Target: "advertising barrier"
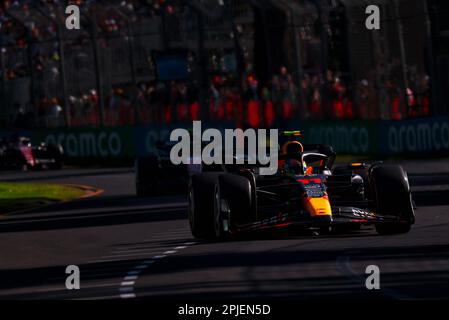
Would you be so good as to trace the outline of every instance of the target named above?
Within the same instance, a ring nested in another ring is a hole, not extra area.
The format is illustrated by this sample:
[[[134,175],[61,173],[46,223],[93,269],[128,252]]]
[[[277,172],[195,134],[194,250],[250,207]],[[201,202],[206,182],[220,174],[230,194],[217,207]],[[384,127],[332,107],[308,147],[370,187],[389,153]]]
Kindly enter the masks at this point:
[[[53,130],[44,130],[34,131],[31,138],[35,143],[42,142],[50,144],[59,144],[63,146],[66,155],[70,158],[125,158],[132,157],[136,154],[134,140],[134,129],[131,127],[92,128],[88,127]]]
[[[304,143],[315,144],[325,144],[332,145],[337,152],[345,154],[374,154],[378,153],[378,142],[377,127],[375,122],[339,121],[338,122],[325,121],[321,122],[312,122],[304,123],[301,127],[305,132]]]
[[[401,121],[383,121],[378,123],[379,142],[379,153],[389,155],[400,154],[423,153],[444,153],[449,154],[449,117],[439,117],[437,118],[429,118]]]
[[[437,117],[398,121],[318,121],[292,122],[287,124],[287,128],[304,130],[305,134],[303,141],[308,144],[328,144],[333,146],[339,154],[370,155],[407,155],[427,153],[428,154],[449,155],[449,117]],[[92,127],[79,127],[75,128],[39,130],[20,132],[2,131],[1,135],[21,134],[31,137],[34,143],[44,142],[52,144],[61,144],[64,148],[66,155],[73,159],[81,158],[98,159],[134,158],[136,156],[144,156],[154,151],[156,141],[169,139],[170,132],[174,129],[179,127],[190,129],[193,123],[186,123],[182,125],[163,126],[161,125],[141,126],[132,127],[128,126],[96,128]],[[222,130],[234,127],[230,124],[221,123],[219,124],[204,124],[204,129],[212,127]]]

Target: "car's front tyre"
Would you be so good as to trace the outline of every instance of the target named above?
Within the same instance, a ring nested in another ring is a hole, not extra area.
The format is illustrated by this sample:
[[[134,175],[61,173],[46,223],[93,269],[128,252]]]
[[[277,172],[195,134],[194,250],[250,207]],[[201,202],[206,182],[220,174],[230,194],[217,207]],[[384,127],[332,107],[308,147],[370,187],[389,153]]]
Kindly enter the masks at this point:
[[[370,179],[376,205],[377,213],[382,216],[389,217],[394,217],[398,221],[388,222],[384,222],[376,224],[376,230],[379,234],[384,235],[402,234],[409,232],[415,219],[413,205],[410,188],[407,175],[401,166],[393,165],[380,165],[373,168],[371,171]]]

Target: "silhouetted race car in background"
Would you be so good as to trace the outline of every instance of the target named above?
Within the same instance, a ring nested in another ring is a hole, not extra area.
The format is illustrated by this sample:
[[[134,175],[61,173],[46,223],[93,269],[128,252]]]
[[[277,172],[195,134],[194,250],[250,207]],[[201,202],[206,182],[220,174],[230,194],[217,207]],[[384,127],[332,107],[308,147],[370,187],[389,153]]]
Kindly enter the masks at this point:
[[[174,165],[170,159],[170,151],[172,147],[176,142],[168,142],[158,141],[155,145],[155,152],[145,157],[140,157],[135,160],[135,183],[137,196],[141,197],[168,194],[177,194],[182,193],[186,194],[191,174],[200,173],[202,169],[202,165],[184,165],[186,164]]]
[[[62,146],[58,145],[49,145],[42,143],[36,146],[33,146],[30,139],[26,137],[17,136],[9,139],[0,141],[0,169],[18,169],[22,170],[35,169],[60,169],[63,167],[64,157],[64,152]]]
[[[322,233],[337,230],[345,231],[365,225],[374,225],[379,234],[398,234],[408,232],[415,220],[413,202],[406,172],[400,166],[384,164],[380,162],[370,164],[354,163],[334,167],[336,154],[330,146],[320,145],[306,146],[295,140],[301,132],[291,132],[291,137],[283,145],[279,160],[279,168],[276,174],[263,176],[258,173],[259,168],[248,165],[223,165],[221,171],[203,173],[192,175],[189,187],[189,220],[192,233],[196,238],[213,239],[223,239],[245,231],[272,229],[283,227],[298,228],[307,228]]]

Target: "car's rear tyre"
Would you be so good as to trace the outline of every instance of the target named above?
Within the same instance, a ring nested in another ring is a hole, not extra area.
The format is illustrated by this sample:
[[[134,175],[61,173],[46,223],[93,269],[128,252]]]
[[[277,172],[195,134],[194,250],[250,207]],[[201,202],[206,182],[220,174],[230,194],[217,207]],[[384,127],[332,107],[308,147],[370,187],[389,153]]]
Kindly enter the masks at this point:
[[[409,232],[414,221],[414,214],[413,203],[411,197],[411,192],[407,175],[401,166],[393,165],[380,165],[375,167],[371,170],[370,179],[377,211],[378,215],[389,217],[395,217],[398,221],[381,223],[376,224],[376,230],[379,234],[384,235],[401,234]]]
[[[48,151],[50,156],[54,159],[54,163],[48,164],[48,168],[52,170],[60,170],[63,168],[64,162],[64,150],[62,146],[60,145],[49,145],[47,148]]]
[[[155,196],[157,193],[157,187],[156,183],[157,179],[157,159],[152,157],[146,158],[140,158],[136,159],[135,164],[135,179],[136,195],[139,197],[146,197]]]
[[[202,173],[191,177],[188,190],[189,203],[188,208],[188,214],[191,231],[194,237],[200,239],[212,240],[216,238],[215,227],[214,200],[215,192],[215,188],[219,173]]]
[[[148,186],[140,184],[136,184],[136,193],[137,197],[148,197],[153,196],[155,195],[154,188],[153,188],[150,186]]]
[[[254,208],[252,187],[249,179],[243,176],[231,174],[223,174],[218,179],[215,191],[214,203],[215,231],[216,237],[220,239],[228,239],[236,230],[239,224],[247,223],[253,220],[253,208]]]
[[[228,205],[225,198],[224,200],[221,196],[220,183],[216,183],[215,187],[214,196],[214,228],[215,238],[218,240],[225,240],[229,235],[229,226],[228,224],[229,220],[229,214]]]

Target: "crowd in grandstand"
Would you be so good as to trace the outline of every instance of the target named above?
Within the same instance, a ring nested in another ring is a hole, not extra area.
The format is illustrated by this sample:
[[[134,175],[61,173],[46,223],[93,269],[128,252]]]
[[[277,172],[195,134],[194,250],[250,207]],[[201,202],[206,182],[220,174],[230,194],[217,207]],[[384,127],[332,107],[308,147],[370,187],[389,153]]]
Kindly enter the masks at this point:
[[[140,82],[137,87],[129,83],[125,85],[113,84],[111,89],[103,94],[103,108],[100,108],[100,96],[96,88],[89,88],[79,92],[69,92],[65,100],[59,89],[61,77],[60,55],[57,42],[58,32],[57,23],[64,23],[66,1],[56,0],[4,0],[0,5],[0,40],[2,60],[1,79],[11,81],[30,76],[31,71],[35,79],[45,78],[50,85],[50,90],[42,90],[31,103],[35,106],[15,105],[14,125],[19,126],[31,126],[31,119],[46,119],[37,124],[50,126],[62,123],[68,119],[71,125],[122,125],[138,123],[167,123],[193,120],[203,116],[197,85],[192,81],[162,82]],[[299,80],[294,78],[286,67],[282,67],[267,83],[262,83],[251,73],[239,81],[229,82],[226,76],[210,76],[210,89],[206,96],[208,119],[220,121],[231,121],[243,126],[271,126],[290,119],[373,119],[383,118],[399,120],[404,118],[429,115],[430,96],[429,76],[410,73],[406,90],[398,81],[388,80],[383,93],[375,79],[369,75],[351,86],[338,71],[329,71],[325,78],[320,74],[304,74]],[[159,15],[164,9],[168,14],[175,9],[161,0],[144,1],[134,0],[106,1],[74,0],[69,2],[83,7],[82,15],[88,16],[92,6],[99,5],[104,9],[96,11],[97,25],[100,35],[126,34],[126,23],[137,23],[141,19]],[[67,43],[66,51],[79,44],[76,38]],[[388,106],[387,115],[380,112],[378,106],[383,103]],[[100,45],[108,45],[103,41],[99,41]],[[90,41],[80,36],[81,41]]]
[[[282,72],[273,76],[270,85],[261,87],[253,76],[249,76],[242,87],[230,86],[217,79],[212,79],[208,99],[208,118],[217,121],[229,121],[241,126],[272,126],[293,119],[379,119],[378,103],[379,99],[374,87],[366,80],[361,80],[354,94],[337,76],[329,78],[327,89],[329,89],[327,102],[322,100],[322,93],[327,87],[320,84],[319,76],[305,76],[298,87],[291,76]],[[138,123],[172,123],[199,119],[202,115],[197,88],[193,83],[180,81],[167,83],[157,82],[140,83],[137,88],[125,87],[114,87],[105,97],[103,120],[105,125],[124,125]],[[408,117],[429,116],[429,77],[424,77],[415,89],[407,89],[406,95],[402,95],[400,88],[391,82],[388,83],[387,102],[390,109],[389,119],[399,120]],[[98,93],[93,89],[82,95],[69,97],[69,105],[71,125],[91,124],[96,125],[100,124],[99,100]],[[38,110],[39,115],[55,121],[64,117],[62,102],[57,98],[44,98],[40,102]],[[303,102],[300,97],[300,89],[303,93]]]

